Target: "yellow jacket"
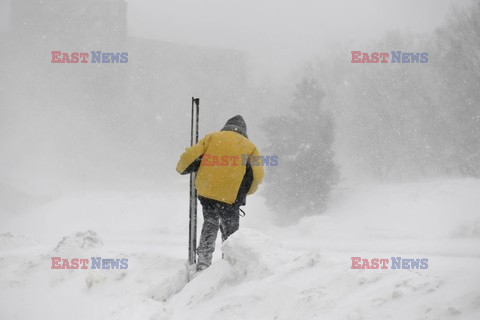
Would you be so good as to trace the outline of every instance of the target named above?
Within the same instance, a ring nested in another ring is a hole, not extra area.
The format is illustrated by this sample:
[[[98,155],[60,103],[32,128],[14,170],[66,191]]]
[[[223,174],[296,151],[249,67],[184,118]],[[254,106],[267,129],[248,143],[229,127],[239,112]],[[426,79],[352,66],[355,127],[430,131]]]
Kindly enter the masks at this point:
[[[241,134],[231,131],[221,131],[208,134],[195,145],[186,149],[186,150],[181,156],[176,168],[177,172],[181,174],[199,157],[203,155],[201,164],[197,173],[195,184],[197,191],[200,196],[230,204],[235,202],[241,184],[246,171],[246,167],[245,162],[242,166],[242,159],[249,156],[260,157],[260,153],[252,142]],[[252,165],[253,177],[253,182],[247,194],[253,194],[258,189],[258,185],[262,182],[264,171],[262,165]]]

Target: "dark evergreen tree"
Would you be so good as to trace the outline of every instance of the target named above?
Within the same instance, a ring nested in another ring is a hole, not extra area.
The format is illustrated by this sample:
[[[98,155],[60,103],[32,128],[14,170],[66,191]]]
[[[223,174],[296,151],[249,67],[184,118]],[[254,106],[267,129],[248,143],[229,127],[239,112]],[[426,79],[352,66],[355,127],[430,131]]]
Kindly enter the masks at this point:
[[[325,94],[315,79],[305,78],[298,84],[295,93],[290,115],[269,117],[265,122],[265,129],[269,144],[266,151],[279,157],[278,167],[269,168],[267,179],[268,186],[265,190],[267,205],[277,212],[286,220],[293,220],[303,216],[318,213],[324,209],[330,192],[339,179],[338,168],[334,161],[334,153],[332,149],[334,138],[334,126],[333,119],[330,113],[321,107]]]
[[[445,146],[443,157],[446,173],[479,178],[480,174],[480,1],[475,1],[470,7],[461,9],[452,9],[446,24],[436,32],[436,50],[438,54],[432,65],[436,68],[436,78],[440,88],[435,94],[441,97],[438,108],[441,112],[445,124],[441,129],[448,137],[442,142]]]

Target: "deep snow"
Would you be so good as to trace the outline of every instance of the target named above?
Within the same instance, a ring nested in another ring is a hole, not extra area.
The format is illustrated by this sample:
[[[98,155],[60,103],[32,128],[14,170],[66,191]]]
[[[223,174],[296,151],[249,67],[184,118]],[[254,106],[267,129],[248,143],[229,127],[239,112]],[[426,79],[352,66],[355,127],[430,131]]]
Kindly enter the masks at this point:
[[[279,227],[271,223],[272,215],[264,206],[260,196],[250,198],[246,217],[241,219],[241,229],[222,245],[218,243],[214,264],[185,286],[185,264],[187,241],[187,192],[175,191],[165,194],[132,195],[106,194],[64,196],[37,206],[26,212],[3,216],[0,232],[0,319],[289,319],[480,319],[480,180],[467,179],[463,180],[440,180],[420,183],[342,187],[335,192],[329,209],[321,215],[304,218],[295,226]],[[51,256],[88,258],[98,256],[106,258],[129,258],[128,270],[52,270]],[[429,258],[428,270],[351,270],[351,256],[370,258]]]

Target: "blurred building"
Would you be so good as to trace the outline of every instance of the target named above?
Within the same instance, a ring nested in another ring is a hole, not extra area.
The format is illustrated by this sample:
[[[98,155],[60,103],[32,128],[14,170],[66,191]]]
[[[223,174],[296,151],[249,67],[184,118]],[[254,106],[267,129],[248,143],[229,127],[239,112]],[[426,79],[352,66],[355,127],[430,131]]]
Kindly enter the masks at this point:
[[[199,96],[202,100],[201,134],[218,129],[219,123],[234,115],[231,110],[243,105],[246,85],[246,59],[243,53],[237,51],[129,37],[127,33],[127,6],[124,0],[11,0],[11,31],[0,39],[11,50],[0,52],[0,66],[5,71],[0,80],[0,104],[5,107],[0,111],[0,125],[12,141],[21,136],[22,148],[3,149],[0,140],[0,154],[6,154],[3,160],[7,166],[14,164],[21,167],[19,171],[0,172],[0,181],[4,172],[9,176],[21,171],[27,181],[33,174],[52,180],[54,176],[87,182],[113,181],[126,180],[131,184],[138,178],[158,180],[166,168],[165,150],[184,146],[189,141],[188,116],[191,96]],[[96,49],[105,52],[128,52],[128,64],[51,64],[51,50],[65,52],[89,52]],[[26,153],[31,156],[23,164],[15,161]]]
[[[52,45],[60,45],[67,48],[82,45],[90,46],[122,42],[127,37],[127,6],[124,0],[39,0],[11,1],[11,20],[12,30],[15,36],[28,41],[45,40]]]

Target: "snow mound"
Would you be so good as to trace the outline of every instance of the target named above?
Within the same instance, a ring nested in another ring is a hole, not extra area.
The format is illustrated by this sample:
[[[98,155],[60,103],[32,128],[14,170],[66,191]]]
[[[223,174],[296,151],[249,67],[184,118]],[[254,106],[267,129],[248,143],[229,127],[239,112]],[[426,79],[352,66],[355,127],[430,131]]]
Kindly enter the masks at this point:
[[[63,257],[79,257],[82,253],[91,249],[99,248],[103,248],[103,243],[99,236],[94,230],[89,230],[84,232],[78,232],[64,237],[58,244],[54,250],[55,253]]]
[[[148,296],[155,300],[165,302],[173,296],[182,290],[186,284],[187,275],[187,271],[186,267],[178,271],[172,276],[165,279],[157,285],[152,286],[147,293]]]
[[[287,250],[275,239],[257,231],[252,229],[241,229],[234,234],[225,242],[222,247],[224,258],[232,267],[237,274],[247,278],[256,278],[265,277],[275,273],[279,266],[291,260],[295,257]]]
[[[168,307],[163,317],[159,315],[153,319],[186,319],[191,318],[192,308],[210,306],[214,309],[208,310],[199,318],[206,319],[215,314],[219,315],[219,319],[223,317],[227,317],[232,308],[238,309],[238,302],[231,306],[224,304],[225,296],[232,298],[232,293],[241,290],[245,293],[252,289],[245,291],[244,287],[255,286],[259,283],[275,281],[277,274],[305,268],[315,265],[319,258],[317,255],[301,257],[297,257],[290,251],[286,249],[276,240],[258,231],[246,228],[238,231],[222,244],[224,259],[214,263],[192,280],[177,294],[168,301]],[[220,314],[215,311],[218,306],[223,310]],[[172,282],[179,283],[178,278]]]

